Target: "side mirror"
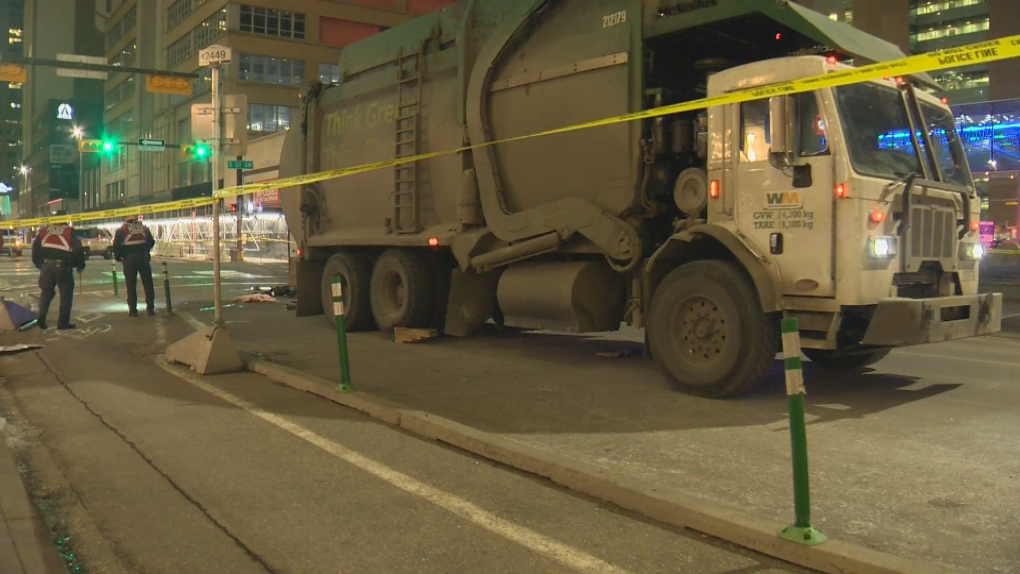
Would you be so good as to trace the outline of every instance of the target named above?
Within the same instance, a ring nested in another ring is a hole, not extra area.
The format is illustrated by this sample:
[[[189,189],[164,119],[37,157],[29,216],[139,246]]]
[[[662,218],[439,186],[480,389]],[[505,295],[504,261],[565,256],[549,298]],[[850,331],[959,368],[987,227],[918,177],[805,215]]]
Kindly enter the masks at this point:
[[[793,125],[796,116],[795,99],[788,96],[778,96],[769,99],[770,127],[770,157],[773,163],[782,166],[788,166],[793,164],[795,159],[795,141]]]

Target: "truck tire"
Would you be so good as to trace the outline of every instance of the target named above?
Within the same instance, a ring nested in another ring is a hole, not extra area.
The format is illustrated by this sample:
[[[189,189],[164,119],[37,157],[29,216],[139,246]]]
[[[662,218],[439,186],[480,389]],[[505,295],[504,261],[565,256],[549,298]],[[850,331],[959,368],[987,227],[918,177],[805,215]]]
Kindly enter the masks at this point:
[[[892,351],[888,348],[884,348],[862,353],[847,354],[836,350],[802,349],[802,353],[814,364],[825,370],[836,371],[853,371],[876,363],[884,358]]]
[[[391,332],[395,327],[418,328],[428,327],[435,302],[435,284],[432,268],[425,254],[405,249],[392,249],[383,253],[376,262],[371,277],[371,308],[377,325],[382,331]]]
[[[780,346],[778,314],[764,314],[752,281],[736,263],[712,260],[691,262],[674,269],[663,280],[654,293],[647,328],[649,346],[653,359],[662,372],[682,390],[694,395],[716,398],[728,397],[747,391],[761,383],[774,362]]]
[[[341,252],[333,255],[328,259],[323,269],[321,291],[323,312],[330,325],[335,327],[335,317],[332,304],[332,278],[340,275],[344,303],[345,325],[347,331],[359,331],[370,330],[373,326],[373,320],[370,299],[371,264],[367,257],[360,254],[348,252]]]

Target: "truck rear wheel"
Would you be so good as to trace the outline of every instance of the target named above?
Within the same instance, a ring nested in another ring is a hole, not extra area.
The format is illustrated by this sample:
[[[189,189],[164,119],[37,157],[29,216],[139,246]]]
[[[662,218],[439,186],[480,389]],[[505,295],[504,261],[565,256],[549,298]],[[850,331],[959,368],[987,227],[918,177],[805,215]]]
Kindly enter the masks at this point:
[[[431,265],[424,254],[409,250],[392,249],[383,253],[376,262],[371,276],[371,308],[377,325],[384,331],[392,331],[395,327],[422,328],[428,327],[430,321],[435,300],[435,283]]]
[[[836,350],[802,349],[803,354],[813,363],[826,370],[835,371],[847,371],[859,369],[876,363],[884,358],[890,353],[891,349],[885,348],[866,352],[849,354]]]
[[[777,315],[764,313],[752,282],[738,265],[725,261],[695,261],[681,266],[669,273],[659,285],[653,297],[647,331],[651,355],[661,371],[681,389],[694,395],[718,398],[731,396],[747,391],[761,382],[773,364],[780,345]]]
[[[370,298],[371,263],[365,255],[348,252],[335,253],[328,259],[323,270],[321,292],[323,311],[331,326],[335,325],[332,301],[332,277],[340,276],[344,306],[346,331],[359,331],[368,330],[373,327],[373,321]]]

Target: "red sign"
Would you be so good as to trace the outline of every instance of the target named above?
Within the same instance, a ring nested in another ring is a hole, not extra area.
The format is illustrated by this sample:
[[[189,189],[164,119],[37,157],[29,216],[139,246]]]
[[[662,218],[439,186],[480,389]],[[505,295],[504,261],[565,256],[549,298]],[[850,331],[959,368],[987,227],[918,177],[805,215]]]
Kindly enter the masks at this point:
[[[264,207],[277,208],[281,208],[281,203],[279,189],[274,189],[265,191],[258,192],[256,196],[256,202],[260,204]]]

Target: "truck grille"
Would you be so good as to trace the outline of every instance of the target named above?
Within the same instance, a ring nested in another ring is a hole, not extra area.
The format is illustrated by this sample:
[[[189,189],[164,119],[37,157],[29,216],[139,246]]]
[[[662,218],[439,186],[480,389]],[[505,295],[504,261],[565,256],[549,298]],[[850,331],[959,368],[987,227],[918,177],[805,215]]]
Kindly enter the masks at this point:
[[[925,258],[944,259],[953,258],[954,235],[956,228],[955,214],[952,210],[939,208],[931,206],[915,206],[911,208],[910,221],[910,228],[909,255],[913,258]]]

